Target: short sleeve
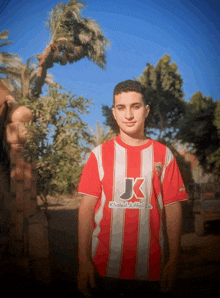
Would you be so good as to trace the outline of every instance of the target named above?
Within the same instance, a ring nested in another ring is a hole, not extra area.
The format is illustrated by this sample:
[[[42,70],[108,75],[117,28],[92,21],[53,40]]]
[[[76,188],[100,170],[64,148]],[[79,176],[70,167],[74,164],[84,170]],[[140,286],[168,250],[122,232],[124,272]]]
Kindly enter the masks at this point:
[[[78,190],[79,193],[88,195],[96,197],[100,197],[101,195],[101,184],[99,176],[97,161],[95,156],[93,152],[92,151],[87,162],[85,166],[84,167],[79,185]]]
[[[181,175],[175,158],[173,157],[172,159],[166,167],[163,180],[162,183],[162,195],[164,206],[174,203],[177,201],[181,201],[186,200],[188,199],[187,194]]]

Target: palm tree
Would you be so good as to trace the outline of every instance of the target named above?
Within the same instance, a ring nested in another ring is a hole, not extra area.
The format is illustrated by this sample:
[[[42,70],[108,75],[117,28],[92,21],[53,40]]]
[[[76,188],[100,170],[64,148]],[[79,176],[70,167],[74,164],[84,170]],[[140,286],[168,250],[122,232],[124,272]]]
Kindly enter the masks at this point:
[[[108,129],[105,135],[105,132],[106,126],[100,127],[99,121],[97,121],[96,126],[96,131],[94,131],[90,126],[89,128],[92,133],[92,140],[91,144],[94,148],[95,147],[101,144],[110,140],[117,135],[110,129],[112,128],[108,128]]]
[[[38,62],[38,70],[36,83],[32,91],[32,95],[37,96],[41,93],[42,86],[43,86],[47,71],[47,69],[53,67],[53,63],[59,63],[66,66],[67,62],[72,63],[86,57],[91,60],[101,68],[105,68],[106,61],[105,56],[106,47],[110,43],[104,36],[97,22],[93,20],[81,16],[81,10],[85,8],[85,5],[79,0],[70,0],[68,4],[60,3],[55,6],[51,13],[47,23],[52,37],[50,43],[41,54],[37,56]]]
[[[16,55],[3,52],[1,52],[0,55],[0,65],[7,63],[7,62],[12,60],[18,56]],[[0,43],[1,41],[0,46],[0,48],[8,45],[14,43],[11,41],[7,41],[1,42],[3,40],[8,38],[9,31],[7,30],[3,30],[5,31],[0,32]]]
[[[37,64],[32,63],[34,58],[32,57],[27,60],[25,64],[22,64],[21,59],[18,55],[8,53],[4,52],[0,52],[0,74],[2,74],[6,77],[1,77],[0,79],[10,92],[14,94],[14,98],[15,97],[17,101],[23,97],[28,97],[30,91],[33,87],[37,76]],[[4,39],[8,38],[9,31],[2,31],[0,34],[0,42]],[[53,83],[52,76],[51,74],[47,74],[46,79],[45,77],[45,82],[49,84]],[[12,43],[11,41],[6,41],[0,44],[0,48],[4,46],[8,45]]]
[[[30,96],[31,91],[34,87],[35,82],[37,77],[37,64],[32,62],[34,58],[34,56],[25,61],[27,62],[23,64],[20,57],[13,61],[8,61],[5,67],[0,67],[0,73],[2,73],[6,75],[6,79],[13,88],[15,98],[19,101],[22,97],[24,97],[29,98]],[[45,80],[45,83],[50,84],[54,83],[53,82],[53,78],[51,74],[47,73]]]
[[[8,72],[6,71],[8,64],[13,65],[13,63],[17,63],[19,56],[17,55],[4,52],[0,52],[0,74],[3,74],[7,76],[6,73]],[[3,30],[5,31],[0,32],[0,49],[1,48],[8,45],[14,43],[11,41],[7,41],[1,42],[3,40],[8,38],[9,31],[7,30]],[[14,88],[12,84],[6,79],[8,78],[1,77],[0,79],[9,90],[11,92],[15,91],[14,90]]]
[[[8,89],[12,92],[13,92],[14,96],[18,102],[22,97],[24,97],[29,98],[30,96],[31,91],[34,86],[37,76],[37,64],[33,63],[32,62],[34,58],[34,57],[29,58],[24,65],[21,61],[21,57],[15,57],[17,58],[11,61],[10,60],[5,63],[5,66],[0,67],[0,73],[5,74],[6,78],[1,79]],[[53,82],[53,78],[51,74],[47,73],[45,80],[45,83],[50,84],[54,83]]]

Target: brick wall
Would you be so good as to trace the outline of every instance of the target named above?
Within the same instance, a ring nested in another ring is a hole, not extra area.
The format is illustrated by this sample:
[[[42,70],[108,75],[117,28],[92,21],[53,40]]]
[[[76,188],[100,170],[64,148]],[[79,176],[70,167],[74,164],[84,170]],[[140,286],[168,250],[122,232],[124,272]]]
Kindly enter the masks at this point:
[[[4,195],[4,207],[9,214],[7,224],[9,233],[7,243],[11,255],[14,255],[14,258],[26,271],[35,275],[36,279],[42,282],[50,282],[49,246],[48,239],[48,222],[44,212],[39,209],[37,203],[37,171],[35,162],[26,162],[23,155],[24,150],[23,145],[26,141],[26,134],[25,123],[31,121],[33,117],[31,112],[28,108],[14,104],[7,110],[7,118],[6,130],[6,142],[8,149],[10,160],[10,179],[8,195]],[[1,85],[0,92],[1,94]]]

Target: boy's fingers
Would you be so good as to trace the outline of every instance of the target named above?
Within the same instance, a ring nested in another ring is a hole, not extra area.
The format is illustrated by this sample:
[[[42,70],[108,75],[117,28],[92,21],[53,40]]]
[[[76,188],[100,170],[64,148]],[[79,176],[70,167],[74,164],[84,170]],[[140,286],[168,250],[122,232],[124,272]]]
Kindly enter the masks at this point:
[[[87,298],[92,297],[92,296],[88,288],[85,284],[81,284],[78,286],[78,290]]]
[[[161,280],[160,283],[162,293],[163,292],[167,292],[169,287],[169,280],[167,275],[164,275]]]
[[[92,297],[91,293],[89,292],[88,288],[83,288],[81,291],[82,294],[87,298]]]
[[[90,279],[90,285],[93,289],[94,288],[96,287],[95,276],[94,274],[91,274]]]

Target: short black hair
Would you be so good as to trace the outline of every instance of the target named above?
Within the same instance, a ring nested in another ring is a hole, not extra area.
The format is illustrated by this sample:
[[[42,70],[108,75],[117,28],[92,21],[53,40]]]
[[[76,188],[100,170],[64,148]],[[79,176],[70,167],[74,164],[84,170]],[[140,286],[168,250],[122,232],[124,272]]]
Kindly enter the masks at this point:
[[[144,104],[146,104],[146,100],[144,95],[144,91],[145,89],[143,85],[138,81],[131,80],[127,80],[119,83],[115,86],[113,93],[113,106],[115,103],[115,95],[119,94],[123,92],[127,92],[132,91],[139,93],[143,96],[142,97]]]

